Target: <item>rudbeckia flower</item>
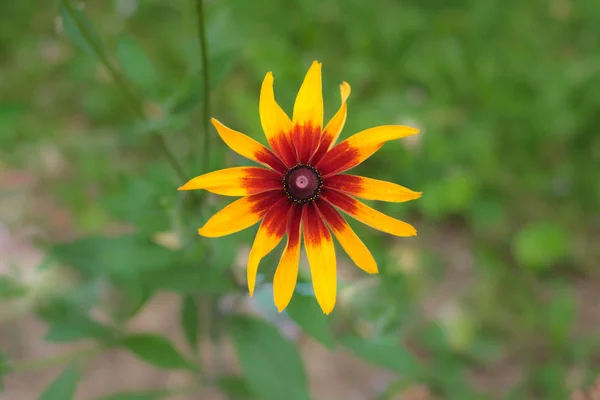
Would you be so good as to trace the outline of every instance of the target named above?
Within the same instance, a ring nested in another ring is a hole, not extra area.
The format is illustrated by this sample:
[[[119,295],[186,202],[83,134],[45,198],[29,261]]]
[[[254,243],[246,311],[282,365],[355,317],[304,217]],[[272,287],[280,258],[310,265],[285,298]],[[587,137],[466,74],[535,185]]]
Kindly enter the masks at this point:
[[[213,238],[232,234],[261,222],[249,255],[247,270],[247,278],[250,297],[254,291],[259,263],[287,235],[287,242],[273,278],[274,303],[280,312],[289,304],[296,285],[302,237],[309,262],[315,296],[324,313],[328,314],[333,310],[336,300],[336,258],[331,232],[357,267],[371,274],[378,273],[377,264],[369,250],[351,228],[340,211],[371,227],[396,236],[415,236],[417,231],[411,225],[383,214],[357,200],[356,198],[393,202],[402,202],[418,198],[422,194],[393,183],[342,173],[358,165],[379,150],[385,142],[417,134],[419,129],[405,126],[378,126],[358,133],[335,145],[345,123],[350,86],[345,82],[340,85],[342,106],[323,129],[323,109],[321,64],[315,60],[307,73],[296,98],[291,119],[276,102],[273,89],[274,79],[271,72],[267,73],[261,87],[259,106],[260,121],[271,150],[244,134],[228,128],[214,118],[212,122],[223,141],[235,152],[263,166],[261,167],[238,167],[223,169],[193,178],[178,190],[203,189],[219,195],[244,197],[231,203],[211,217],[198,231],[200,235]]]

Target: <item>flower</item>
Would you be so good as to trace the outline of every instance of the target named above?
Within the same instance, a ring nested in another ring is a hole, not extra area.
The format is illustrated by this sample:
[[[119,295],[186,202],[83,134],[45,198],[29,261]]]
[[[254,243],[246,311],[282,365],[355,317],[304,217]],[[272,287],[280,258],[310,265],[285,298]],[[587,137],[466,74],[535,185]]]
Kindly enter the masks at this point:
[[[324,313],[328,314],[333,310],[336,300],[336,259],[331,232],[356,265],[371,275],[378,272],[376,262],[368,249],[352,229],[338,210],[373,228],[398,236],[413,236],[417,233],[413,226],[383,214],[355,199],[359,198],[392,202],[402,202],[419,198],[422,194],[393,183],[342,173],[358,165],[382,147],[385,142],[416,134],[418,129],[405,126],[381,126],[364,130],[335,145],[346,119],[348,98],[351,88],[345,81],[340,85],[342,105],[324,129],[321,73],[321,63],[314,61],[305,77],[295,101],[292,120],[276,102],[273,87],[274,79],[271,71],[266,74],[261,88],[259,104],[260,120],[271,150],[249,137],[225,126],[215,119],[211,120],[221,138],[235,152],[266,167],[238,167],[223,169],[193,178],[178,190],[203,189],[213,193],[229,196],[243,196],[212,216],[197,232],[204,237],[219,237],[235,233],[261,222],[248,258],[247,278],[250,297],[253,294],[259,262],[287,235],[287,242],[273,279],[274,302],[280,312],[289,304],[296,285],[302,236],[309,263],[315,296]]]

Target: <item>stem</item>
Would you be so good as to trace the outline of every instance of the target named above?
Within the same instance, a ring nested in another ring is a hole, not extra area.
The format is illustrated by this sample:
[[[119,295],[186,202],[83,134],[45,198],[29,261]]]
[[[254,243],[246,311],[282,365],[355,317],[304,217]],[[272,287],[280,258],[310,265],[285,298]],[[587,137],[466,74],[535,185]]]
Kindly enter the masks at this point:
[[[93,357],[101,353],[103,349],[97,346],[80,349],[68,353],[64,353],[53,356],[47,358],[28,361],[16,362],[10,365],[10,372],[24,372],[40,370],[59,365],[68,364]]]
[[[206,172],[209,166],[210,146],[209,124],[210,110],[210,98],[209,75],[208,58],[206,38],[206,30],[203,5],[203,0],[196,0],[196,8],[198,23],[198,36],[200,45],[203,79],[203,95],[204,99],[203,106],[203,113],[202,117],[204,128],[203,158],[202,160],[203,166],[202,171]]]
[[[112,64],[104,52],[96,42],[92,38],[92,36],[85,25],[79,19],[77,14],[73,8],[70,0],[65,0],[64,3],[71,17],[74,21],[78,29],[101,62],[108,70],[116,84],[123,93],[134,110],[140,118],[146,118],[141,102],[130,88],[122,76]],[[152,135],[181,181],[187,181],[187,175],[169,148],[163,136],[159,132],[151,131]]]

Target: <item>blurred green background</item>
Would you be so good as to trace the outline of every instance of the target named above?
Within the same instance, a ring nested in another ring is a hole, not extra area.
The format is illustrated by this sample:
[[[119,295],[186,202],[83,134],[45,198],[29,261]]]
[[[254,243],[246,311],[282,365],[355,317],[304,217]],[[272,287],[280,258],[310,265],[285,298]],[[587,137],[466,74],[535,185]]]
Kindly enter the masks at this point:
[[[273,70],[277,100],[289,113],[307,67],[315,58],[323,63],[325,114],[329,119],[339,106],[338,86],[344,79],[353,87],[343,137],[375,125],[404,124],[420,127],[422,134],[389,144],[353,172],[423,190],[423,198],[404,204],[375,203],[377,209],[414,224],[420,235],[401,240],[352,223],[376,258],[382,274],[370,277],[358,271],[338,247],[339,292],[336,310],[325,318],[314,300],[305,261],[296,295],[286,313],[277,314],[269,285],[282,245],[261,263],[262,284],[253,300],[247,296],[244,265],[256,228],[222,239],[202,239],[195,230],[230,199],[211,196],[193,197],[175,190],[182,182],[165,159],[155,136],[160,133],[183,167],[186,179],[202,173],[204,137],[209,134],[210,170],[250,163],[228,150],[211,127],[205,132],[203,83],[195,1],[120,0],[79,2],[0,1],[0,375],[6,400],[133,399],[384,400],[479,399],[579,399],[600,372],[600,50],[600,3],[596,0],[451,0],[354,1],[312,0],[206,1],[205,8],[210,84],[210,115],[264,143],[258,115],[258,92],[265,73]],[[122,80],[115,80],[107,61]]]

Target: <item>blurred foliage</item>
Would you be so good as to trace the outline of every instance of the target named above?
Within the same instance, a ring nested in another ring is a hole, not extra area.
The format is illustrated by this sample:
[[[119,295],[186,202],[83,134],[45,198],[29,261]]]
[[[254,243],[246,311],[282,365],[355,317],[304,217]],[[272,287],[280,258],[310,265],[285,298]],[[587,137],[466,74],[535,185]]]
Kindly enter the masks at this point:
[[[305,270],[293,301],[283,315],[277,313],[267,293],[280,248],[261,262],[261,286],[252,302],[259,315],[247,316],[240,305],[248,300],[243,271],[236,270],[236,249],[251,242],[254,229],[215,241],[196,237],[196,228],[228,200],[177,193],[178,185],[201,172],[203,135],[210,135],[210,170],[250,163],[228,151],[213,131],[203,132],[203,86],[195,6],[192,1],[120,0],[81,3],[61,2],[0,1],[0,166],[34,171],[42,190],[68,209],[74,223],[72,235],[42,237],[47,256],[38,271],[44,278],[31,285],[18,274],[0,272],[0,308],[17,310],[16,303],[45,320],[47,342],[92,341],[92,347],[47,360],[11,360],[0,352],[0,389],[3,376],[59,364],[65,368],[39,397],[45,400],[74,398],[86,362],[107,349],[122,348],[157,368],[186,370],[197,382],[197,387],[111,393],[109,381],[105,400],[160,399],[210,386],[219,388],[231,399],[311,399],[299,344],[284,334],[281,325],[292,323],[331,351],[344,348],[365,361],[395,373],[398,377],[376,399],[393,399],[411,385],[424,384],[439,399],[565,399],[573,388],[572,371],[585,371],[578,385],[589,384],[600,367],[600,343],[592,326],[577,316],[585,306],[577,289],[589,282],[599,294],[600,171],[600,2],[593,0],[506,1],[480,0],[283,1],[277,0],[209,2],[205,5],[212,116],[266,144],[258,117],[258,89],[266,71],[274,71],[278,101],[288,111],[307,67],[314,58],[323,62],[326,117],[334,114],[339,102],[337,86],[343,79],[352,85],[348,119],[342,137],[374,125],[399,123],[420,126],[422,135],[388,144],[355,172],[423,191],[423,199],[405,204],[376,204],[379,210],[411,221],[419,230],[419,237],[397,241],[357,224],[352,224],[376,257],[382,273],[376,278],[360,275],[340,281],[339,305],[330,317],[324,316],[314,300]],[[128,324],[156,293],[168,291],[181,296],[180,324],[189,348],[182,349],[155,332],[130,332]],[[216,352],[223,340],[233,342],[242,374],[215,373],[201,361],[200,341],[209,341]],[[500,388],[478,382],[477,372],[503,376],[508,364],[517,377]],[[183,178],[168,165],[161,139],[183,167]]]

